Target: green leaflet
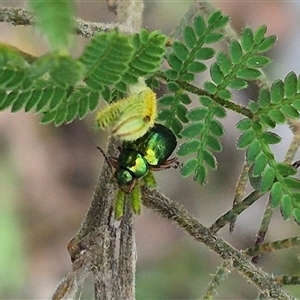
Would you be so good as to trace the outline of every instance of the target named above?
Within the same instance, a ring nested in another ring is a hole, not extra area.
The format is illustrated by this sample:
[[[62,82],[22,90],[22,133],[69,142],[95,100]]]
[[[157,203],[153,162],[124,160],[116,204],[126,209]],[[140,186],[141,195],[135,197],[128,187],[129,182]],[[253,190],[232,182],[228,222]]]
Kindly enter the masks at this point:
[[[66,51],[69,45],[72,32],[74,28],[73,19],[73,1],[63,0],[50,1],[44,0],[29,0],[29,6],[33,13],[35,17],[35,23],[36,25],[46,37],[50,45],[52,50]]]

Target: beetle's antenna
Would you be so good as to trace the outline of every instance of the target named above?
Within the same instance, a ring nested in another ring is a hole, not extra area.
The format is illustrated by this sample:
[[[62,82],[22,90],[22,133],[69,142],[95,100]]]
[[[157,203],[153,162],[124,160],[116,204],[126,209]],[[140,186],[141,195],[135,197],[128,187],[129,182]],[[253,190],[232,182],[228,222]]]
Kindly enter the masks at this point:
[[[112,173],[113,173],[113,167],[111,162],[109,158],[106,154],[104,150],[99,146],[97,146],[97,148],[102,154],[104,158],[108,164],[110,168]]]

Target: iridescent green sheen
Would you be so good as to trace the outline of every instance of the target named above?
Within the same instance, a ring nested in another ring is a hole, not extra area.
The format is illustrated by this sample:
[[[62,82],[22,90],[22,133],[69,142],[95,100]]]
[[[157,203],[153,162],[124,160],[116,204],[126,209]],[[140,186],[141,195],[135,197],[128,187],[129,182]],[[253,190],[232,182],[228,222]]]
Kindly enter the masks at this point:
[[[155,124],[146,134],[137,140],[132,142],[125,142],[123,143],[121,152],[119,156],[116,160],[115,166],[117,167],[115,174],[115,178],[120,186],[124,185],[128,185],[136,179],[140,178],[146,175],[150,168],[154,169],[164,165],[167,160],[174,150],[177,144],[176,138],[172,131],[166,127],[160,124]]]

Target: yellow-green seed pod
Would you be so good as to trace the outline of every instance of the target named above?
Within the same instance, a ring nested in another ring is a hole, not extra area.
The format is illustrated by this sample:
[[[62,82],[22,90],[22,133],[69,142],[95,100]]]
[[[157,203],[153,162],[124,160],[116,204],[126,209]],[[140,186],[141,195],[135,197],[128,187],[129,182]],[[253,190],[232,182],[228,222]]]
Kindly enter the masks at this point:
[[[153,127],[157,114],[156,94],[145,84],[144,79],[140,78],[139,82],[131,87],[127,98],[123,99],[111,104],[99,112],[96,117],[96,126],[100,129],[105,129],[110,126],[112,127],[112,135],[119,137],[122,140],[129,141],[133,141],[143,136],[149,129]]]

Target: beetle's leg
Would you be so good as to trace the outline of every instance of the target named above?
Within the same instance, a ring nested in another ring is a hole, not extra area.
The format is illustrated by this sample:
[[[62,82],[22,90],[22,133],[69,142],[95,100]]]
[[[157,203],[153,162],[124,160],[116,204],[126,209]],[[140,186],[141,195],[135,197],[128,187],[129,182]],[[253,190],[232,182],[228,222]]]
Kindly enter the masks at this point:
[[[135,178],[133,178],[130,184],[124,185],[119,185],[119,188],[124,192],[127,194],[130,194],[132,191],[136,183],[137,179]]]
[[[109,157],[109,159],[108,157],[109,161],[114,168],[117,169],[118,167],[118,159],[115,157]]]
[[[158,171],[167,169],[172,168],[176,169],[180,167],[180,162],[179,162],[177,157],[174,157],[174,158],[166,160],[162,165],[158,166],[150,166],[150,168],[149,169],[153,171]]]

